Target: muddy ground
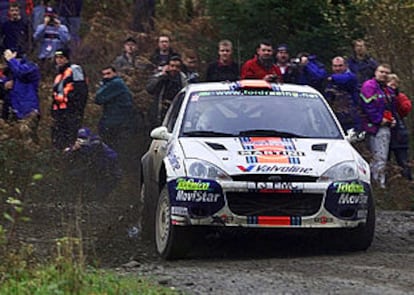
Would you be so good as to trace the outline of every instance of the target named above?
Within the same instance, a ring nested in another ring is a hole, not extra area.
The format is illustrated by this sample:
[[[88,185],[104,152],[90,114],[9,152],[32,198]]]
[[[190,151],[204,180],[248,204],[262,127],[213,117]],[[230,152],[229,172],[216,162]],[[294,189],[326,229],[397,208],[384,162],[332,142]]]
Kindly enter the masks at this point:
[[[114,269],[118,272],[153,278],[158,282],[189,294],[365,294],[414,294],[414,212],[402,211],[378,211],[376,234],[372,247],[366,252],[353,253],[335,252],[324,249],[323,241],[312,235],[294,235],[287,233],[248,235],[232,232],[225,235],[211,235],[197,245],[189,259],[170,262],[161,261],[153,252],[149,244],[141,239],[141,234],[138,229],[138,202],[139,182],[137,177],[123,180],[137,185],[117,194],[117,199],[111,198],[104,200],[90,200],[86,194],[83,198],[64,199],[60,196],[50,196],[41,200],[30,200],[24,211],[33,221],[20,227],[18,232],[21,239],[34,245],[38,254],[43,257],[52,256],[54,252],[55,239],[69,235],[77,236],[81,233],[88,261],[100,267]]]

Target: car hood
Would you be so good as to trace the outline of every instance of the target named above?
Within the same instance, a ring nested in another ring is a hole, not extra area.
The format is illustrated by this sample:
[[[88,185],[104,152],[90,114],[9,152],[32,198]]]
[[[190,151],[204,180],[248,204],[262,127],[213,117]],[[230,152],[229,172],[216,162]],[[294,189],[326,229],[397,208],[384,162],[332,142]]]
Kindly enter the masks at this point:
[[[201,159],[209,162],[224,170],[228,175],[243,174],[247,173],[256,174],[266,174],[270,173],[279,174],[295,174],[315,176],[319,176],[324,173],[327,169],[338,163],[349,160],[354,160],[356,152],[346,140],[324,139],[305,139],[270,137],[251,137],[229,138],[194,138],[180,137],[179,142],[184,154],[185,158],[192,158]]]

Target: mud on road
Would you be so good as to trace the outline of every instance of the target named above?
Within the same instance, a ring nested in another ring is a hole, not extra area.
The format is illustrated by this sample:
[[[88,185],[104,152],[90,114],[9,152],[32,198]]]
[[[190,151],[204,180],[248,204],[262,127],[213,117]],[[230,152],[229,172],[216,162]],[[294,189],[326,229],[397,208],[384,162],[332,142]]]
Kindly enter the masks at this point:
[[[320,241],[311,237],[284,235],[271,235],[272,240],[230,239],[204,246],[210,249],[207,253],[200,253],[201,258],[168,262],[156,261],[148,262],[137,259],[135,263],[128,263],[117,270],[157,278],[158,282],[184,291],[189,294],[414,294],[414,212],[390,211],[379,211],[377,215],[377,226],[376,235],[373,245],[365,252],[349,253],[321,250]]]
[[[80,225],[86,252],[90,261],[98,262],[98,266],[113,269],[120,273],[149,277],[164,285],[180,290],[187,294],[414,294],[414,212],[400,211],[377,211],[376,235],[372,246],[365,252],[350,253],[327,251],[317,235],[267,234],[242,235],[237,232],[223,235],[212,234],[195,246],[196,250],[189,259],[168,262],[160,260],[154,253],[148,243],[141,239],[141,233],[136,231],[138,217],[137,213],[138,199],[133,191],[125,191],[120,198],[102,201],[86,201],[78,202],[67,200],[60,201],[53,199],[30,203],[26,212],[32,220],[29,225],[22,225],[18,232],[20,239],[34,245],[38,255],[45,257],[52,255],[56,238],[78,233],[75,224]]]

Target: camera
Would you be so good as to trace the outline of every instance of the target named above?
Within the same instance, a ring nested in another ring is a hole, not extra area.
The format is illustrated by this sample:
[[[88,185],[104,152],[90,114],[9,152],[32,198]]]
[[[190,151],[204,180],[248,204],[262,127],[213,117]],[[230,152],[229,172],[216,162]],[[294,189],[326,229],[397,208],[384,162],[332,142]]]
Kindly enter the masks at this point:
[[[292,58],[290,61],[290,63],[295,64],[299,64],[301,60],[300,58]]]

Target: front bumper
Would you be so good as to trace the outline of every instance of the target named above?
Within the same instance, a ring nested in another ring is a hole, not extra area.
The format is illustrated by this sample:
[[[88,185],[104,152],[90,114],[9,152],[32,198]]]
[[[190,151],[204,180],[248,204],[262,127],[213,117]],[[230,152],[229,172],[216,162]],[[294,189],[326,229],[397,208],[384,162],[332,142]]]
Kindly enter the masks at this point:
[[[359,180],[333,183],[304,182],[268,182],[226,181],[218,182],[210,180],[181,177],[168,182],[169,193],[171,203],[172,221],[173,225],[183,225],[235,226],[252,227],[285,228],[291,227],[298,228],[351,228],[366,222],[369,205],[372,200],[370,185]]]

